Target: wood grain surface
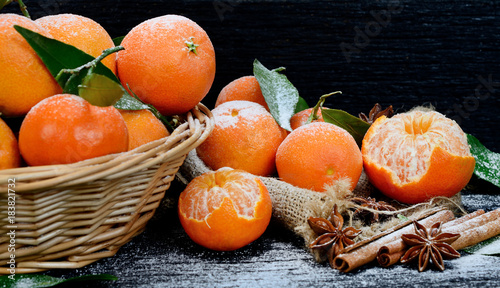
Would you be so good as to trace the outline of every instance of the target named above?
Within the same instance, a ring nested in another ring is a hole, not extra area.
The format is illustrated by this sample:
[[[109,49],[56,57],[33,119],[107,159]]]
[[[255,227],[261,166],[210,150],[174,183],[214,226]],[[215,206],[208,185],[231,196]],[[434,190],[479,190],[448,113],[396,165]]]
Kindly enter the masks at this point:
[[[310,105],[314,105],[318,96],[341,89],[343,95],[328,100],[326,106],[345,110],[353,114],[367,112],[377,102],[385,106],[392,104],[397,111],[405,111],[420,105],[430,105],[458,122],[466,132],[474,135],[491,150],[500,152],[500,115],[500,1],[468,0],[289,1],[233,0],[220,1],[186,0],[163,1],[153,0],[133,1],[117,0],[113,1],[25,0],[34,18],[56,13],[73,13],[90,17],[98,22],[114,37],[123,36],[134,26],[152,17],[168,14],[180,14],[192,19],[207,31],[215,47],[217,59],[217,73],[212,89],[202,103],[212,108],[219,91],[228,83],[239,77],[252,74],[252,61],[257,59],[269,68],[286,67],[286,75]],[[462,254],[461,258],[446,262],[445,272],[432,270],[421,273],[402,265],[384,269],[371,265],[350,274],[342,274],[314,261],[304,248],[304,244],[293,233],[273,224],[259,240],[238,251],[223,253],[208,251],[193,244],[181,229],[174,208],[161,208],[145,231],[121,249],[117,255],[77,270],[50,271],[46,274],[66,277],[92,273],[111,273],[121,278],[116,282],[83,284],[88,287],[371,287],[500,287],[500,258]],[[464,193],[464,206],[470,210],[499,208],[499,189],[488,185],[481,185]],[[17,5],[11,4],[4,11],[18,13]],[[177,185],[168,192],[175,195],[183,188]]]

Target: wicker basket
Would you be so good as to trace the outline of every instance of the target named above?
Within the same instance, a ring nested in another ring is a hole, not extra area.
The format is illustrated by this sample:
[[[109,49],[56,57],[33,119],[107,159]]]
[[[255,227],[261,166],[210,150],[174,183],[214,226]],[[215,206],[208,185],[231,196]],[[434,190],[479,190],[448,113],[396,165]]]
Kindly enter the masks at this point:
[[[50,269],[65,268],[79,268],[103,258],[113,256],[121,246],[143,231],[148,221],[153,215],[175,175],[189,152],[203,142],[211,132],[214,125],[212,114],[202,103],[184,116],[186,120],[167,137],[147,144],[128,152],[95,158],[67,165],[56,165],[18,168],[0,171],[0,274],[11,274],[9,261],[14,262],[16,274],[38,272]],[[16,257],[11,261],[11,255]]]

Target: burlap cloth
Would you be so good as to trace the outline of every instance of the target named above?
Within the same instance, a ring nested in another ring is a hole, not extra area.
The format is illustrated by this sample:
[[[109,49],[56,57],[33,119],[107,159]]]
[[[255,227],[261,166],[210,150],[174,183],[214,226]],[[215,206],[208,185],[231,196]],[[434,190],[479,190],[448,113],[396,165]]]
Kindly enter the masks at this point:
[[[306,247],[317,237],[307,223],[307,220],[310,216],[328,218],[335,204],[336,204],[340,213],[344,215],[346,225],[363,230],[356,240],[357,242],[370,237],[395,225],[401,221],[398,217],[391,217],[387,220],[368,224],[364,221],[353,219],[353,210],[359,208],[370,210],[371,209],[361,207],[348,199],[352,196],[358,196],[367,197],[377,192],[370,183],[364,171],[356,187],[351,193],[348,188],[350,182],[346,179],[341,179],[331,186],[327,187],[326,192],[322,193],[296,187],[275,178],[258,176],[266,186],[272,199],[274,220],[303,238]],[[451,210],[458,214],[464,211],[461,202],[461,194],[459,193],[451,198],[434,198],[428,202],[410,206],[391,203],[399,210],[392,212],[377,212],[381,214],[402,215],[411,219],[416,218],[422,213],[434,208],[441,206]],[[211,171],[197,155],[194,149],[188,155],[177,176],[186,184],[194,178],[206,172]],[[324,257],[308,248],[318,262],[325,261]],[[376,200],[383,196],[377,194]]]

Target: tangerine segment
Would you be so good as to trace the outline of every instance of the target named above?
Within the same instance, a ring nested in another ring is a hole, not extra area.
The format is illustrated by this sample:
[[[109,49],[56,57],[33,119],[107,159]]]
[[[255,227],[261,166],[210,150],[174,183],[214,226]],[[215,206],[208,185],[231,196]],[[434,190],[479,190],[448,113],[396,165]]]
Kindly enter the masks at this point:
[[[272,212],[272,203],[267,189],[259,178],[240,170],[235,170],[228,168],[222,168],[214,172],[208,172],[192,180],[180,195],[178,205],[178,212],[181,223],[189,237],[196,243],[212,250],[227,251],[234,250],[245,246],[257,239],[263,234],[269,224]]]
[[[406,113],[402,113],[390,118],[383,116],[376,120],[367,132],[363,140],[362,149],[365,171],[374,185],[386,195],[401,202],[412,204],[425,201],[433,197],[440,196],[451,197],[463,189],[470,179],[474,170],[475,160],[471,155],[465,134],[456,122],[435,111],[413,111]]]

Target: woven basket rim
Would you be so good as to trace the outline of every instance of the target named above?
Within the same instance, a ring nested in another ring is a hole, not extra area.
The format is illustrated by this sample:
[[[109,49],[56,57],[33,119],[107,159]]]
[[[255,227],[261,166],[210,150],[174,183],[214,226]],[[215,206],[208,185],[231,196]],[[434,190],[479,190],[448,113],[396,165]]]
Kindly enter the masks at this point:
[[[214,128],[213,114],[204,104],[198,103],[196,107],[185,114],[186,121],[176,127],[169,136],[148,143],[129,151],[97,157],[69,164],[65,164],[23,167],[10,169],[0,170],[0,193],[8,193],[8,185],[15,178],[15,192],[34,192],[55,187],[76,185],[100,179],[111,179],[125,177],[130,174],[168,160],[178,155],[187,153],[198,146],[207,138]]]

